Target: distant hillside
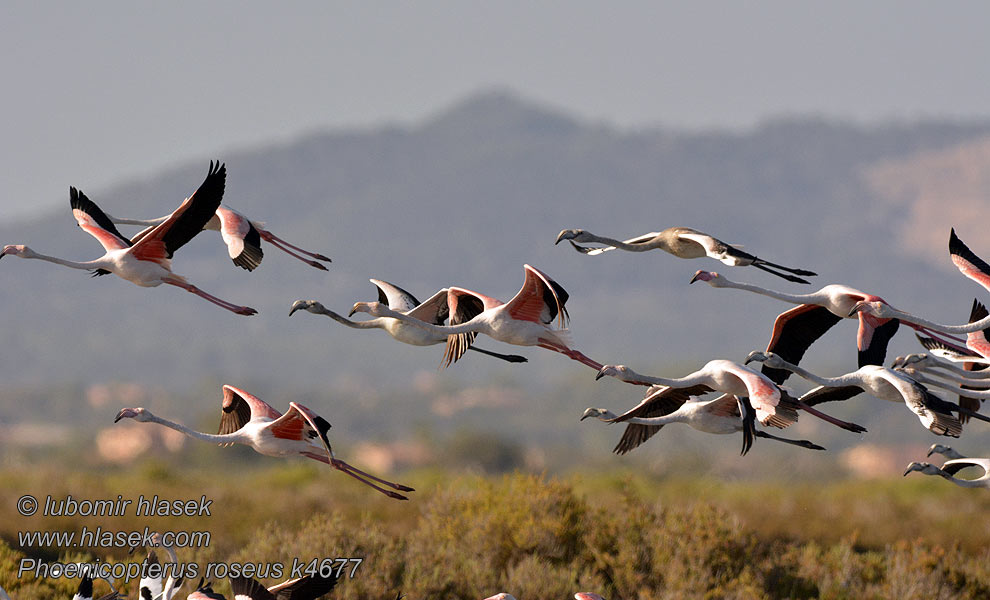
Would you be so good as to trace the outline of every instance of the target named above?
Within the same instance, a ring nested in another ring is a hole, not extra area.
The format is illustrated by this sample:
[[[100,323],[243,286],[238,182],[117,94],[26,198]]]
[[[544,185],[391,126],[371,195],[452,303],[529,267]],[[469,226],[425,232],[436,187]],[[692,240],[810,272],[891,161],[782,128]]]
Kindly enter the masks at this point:
[[[258,317],[236,317],[178,289],[141,289],[114,277],[90,278],[87,273],[10,257],[0,263],[0,301],[4,309],[0,378],[7,385],[128,380],[188,391],[202,381],[252,382],[270,390],[331,385],[350,390],[386,385],[400,389],[419,372],[434,372],[443,350],[401,346],[381,332],[355,331],[306,313],[288,317],[289,304],[297,298],[315,298],[345,314],[354,301],[376,297],[368,277],[389,280],[425,298],[442,285],[458,285],[506,299],[519,290],[524,262],[536,265],[557,279],[571,294],[572,331],[580,349],[598,359],[677,376],[713,357],[739,358],[765,344],[772,320],[785,306],[762,297],[686,283],[695,269],[727,268],[711,261],[683,261],[662,253],[583,256],[553,241],[560,228],[579,227],[621,238],[680,224],[696,227],[772,260],[819,271],[814,287],[839,281],[880,294],[898,306],[949,321],[964,321],[972,296],[983,292],[951,269],[946,250],[950,214],[962,239],[990,254],[982,238],[985,177],[946,177],[947,160],[956,160],[969,173],[990,174],[990,122],[912,122],[863,125],[812,118],[776,120],[746,132],[627,131],[581,120],[505,93],[474,95],[415,126],[316,133],[289,143],[221,155],[229,170],[225,203],[261,221],[284,239],[333,257],[329,274],[317,271],[268,246],[262,267],[250,274],[232,266],[216,233],[206,232],[176,255],[173,268],[210,293],[260,309]],[[210,158],[205,156],[146,180],[124,182],[110,190],[90,189],[85,181],[71,181],[112,214],[151,217],[168,213],[202,181]],[[438,376],[452,382],[504,381],[537,390],[594,378],[588,368],[540,349],[522,349],[532,362],[511,366],[473,355]],[[100,245],[75,226],[67,206],[43,219],[0,226],[2,243],[25,243],[42,252],[81,259],[99,257]],[[808,354],[808,364],[826,369],[854,367],[854,324],[842,324]],[[731,278],[794,291],[806,291],[757,270],[732,269]],[[916,347],[906,332],[894,342],[892,352]],[[506,350],[482,338],[479,346]]]

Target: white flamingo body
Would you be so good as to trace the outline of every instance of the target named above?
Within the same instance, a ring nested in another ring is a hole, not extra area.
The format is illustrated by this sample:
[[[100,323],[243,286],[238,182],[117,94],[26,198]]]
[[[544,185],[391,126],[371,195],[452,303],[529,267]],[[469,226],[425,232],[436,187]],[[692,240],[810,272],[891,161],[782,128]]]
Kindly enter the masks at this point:
[[[750,353],[746,362],[756,360],[778,369],[785,369],[821,386],[802,396],[801,401],[812,405],[832,400],[846,400],[864,391],[877,398],[906,405],[918,418],[924,427],[937,435],[957,437],[961,434],[962,426],[958,419],[951,414],[952,409],[958,410],[958,405],[947,402],[930,393],[919,381],[898,370],[876,365],[866,365],[855,371],[836,377],[823,377],[810,372],[796,365],[789,363],[773,353],[756,351]]]
[[[753,266],[793,282],[806,284],[810,282],[794,275],[815,276],[814,272],[782,266],[762,259],[700,231],[685,227],[672,227],[659,232],[652,232],[623,241],[597,235],[581,229],[565,229],[558,234],[555,244],[567,239],[574,249],[584,254],[595,255],[616,249],[634,252],[643,252],[655,249],[659,249],[678,257],[687,259],[698,258],[707,256],[730,266]],[[604,244],[603,248],[594,248],[579,246],[576,242]]]
[[[561,327],[565,326],[568,318],[564,305],[568,297],[566,291],[546,275],[529,265],[524,265],[525,280],[519,292],[508,303],[462,288],[448,287],[447,303],[452,321],[464,321],[447,326],[432,324],[391,309],[381,302],[357,302],[350,313],[365,312],[375,317],[391,317],[447,338],[446,361],[448,365],[463,356],[478,333],[482,333],[499,341],[519,346],[537,346],[556,351],[598,370],[602,366],[572,347],[567,329],[555,329],[550,326],[556,318]],[[475,316],[464,319],[464,313]],[[462,306],[471,306],[466,312]]]
[[[249,307],[235,305],[207,293],[186,281],[184,277],[172,273],[170,260],[173,253],[197,234],[221,201],[225,184],[226,171],[224,165],[211,163],[210,170],[202,185],[171,214],[160,223],[147,229],[130,241],[119,233],[105,213],[76,188],[70,188],[70,203],[78,226],[96,238],[104,248],[105,254],[100,258],[89,261],[74,261],[40,254],[23,245],[6,245],[0,253],[0,258],[6,255],[42,260],[72,268],[93,271],[95,276],[111,273],[142,287],[155,287],[164,283],[182,288],[236,314],[252,315],[258,312]]]
[[[683,377],[672,379],[642,375],[623,365],[605,365],[599,370],[598,378],[608,375],[629,383],[638,383],[644,385],[658,385],[676,388],[684,388],[703,384],[715,391],[738,397],[748,397],[756,412],[756,417],[763,425],[772,424],[779,427],[784,427],[796,421],[798,416],[793,409],[785,410],[780,405],[781,395],[778,386],[758,372],[728,360],[716,359],[708,362],[700,369]]]
[[[282,414],[260,399],[242,390],[229,385],[224,385],[220,428],[218,434],[209,434],[193,430],[181,424],[159,417],[142,407],[121,409],[114,422],[124,418],[131,418],[141,422],[154,422],[178,431],[186,435],[203,441],[225,445],[236,443],[248,445],[261,454],[276,457],[302,456],[326,463],[390,497],[405,500],[405,496],[376,485],[373,481],[401,491],[414,491],[414,489],[378,478],[358,469],[334,457],[327,435],[330,423],[306,407],[294,402],[289,402],[289,410]]]
[[[290,308],[290,316],[298,310],[305,310],[310,313],[325,315],[346,326],[357,329],[382,329],[394,339],[403,343],[416,346],[428,346],[446,342],[448,336],[433,330],[425,329],[409,322],[391,317],[377,317],[363,321],[353,321],[325,308],[321,303],[313,300],[296,300]],[[385,302],[389,309],[419,320],[441,326],[450,314],[448,307],[448,289],[444,287],[427,300],[421,303],[408,292],[393,284],[377,279],[369,279],[377,288],[380,302]],[[469,350],[511,362],[526,362],[527,358],[517,355],[506,355],[477,348],[471,345]]]

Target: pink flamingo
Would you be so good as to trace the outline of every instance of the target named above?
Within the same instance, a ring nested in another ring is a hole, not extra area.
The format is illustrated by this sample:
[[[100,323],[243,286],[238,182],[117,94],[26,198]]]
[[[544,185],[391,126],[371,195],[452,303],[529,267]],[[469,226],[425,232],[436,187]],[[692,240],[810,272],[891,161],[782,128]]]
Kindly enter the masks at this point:
[[[327,437],[330,423],[306,407],[294,402],[289,402],[289,410],[283,415],[262,400],[244,391],[229,385],[224,385],[221,419],[218,434],[213,435],[196,431],[185,426],[154,415],[145,408],[122,408],[115,418],[115,422],[128,417],[140,422],[155,422],[194,438],[223,445],[238,443],[248,445],[261,454],[279,457],[300,455],[328,464],[388,496],[395,499],[406,500],[405,496],[378,486],[373,481],[401,491],[414,491],[413,488],[383,480],[358,469],[341,460],[335,458]]]
[[[782,392],[781,388],[766,376],[743,365],[728,360],[716,359],[708,362],[700,369],[683,377],[672,379],[642,375],[623,365],[607,365],[602,367],[595,379],[610,376],[629,383],[638,383],[642,385],[657,385],[683,389],[704,386],[713,391],[738,397],[748,397],[755,412],[755,417],[761,424],[784,428],[798,420],[796,408],[800,408],[817,417],[844,429],[858,433],[866,432],[864,427],[837,419],[820,412]]]
[[[221,205],[202,228],[207,230],[218,231],[228,248],[228,253],[234,264],[250,272],[259,266],[263,258],[261,240],[265,240],[277,248],[315,268],[326,271],[327,267],[316,261],[332,262],[330,258],[318,253],[309,252],[285,241],[264,228],[265,223],[261,221],[254,221],[228,207]],[[118,218],[107,215],[113,223],[134,225],[153,226],[162,223],[167,217],[149,220]]]
[[[507,303],[466,289],[455,287],[448,288],[447,302],[452,325],[445,326],[428,323],[392,309],[380,302],[359,302],[354,305],[349,316],[357,312],[365,312],[375,317],[390,317],[448,338],[445,354],[446,365],[458,360],[470,347],[477,333],[483,333],[499,341],[519,346],[536,346],[558,352],[595,369],[600,369],[602,365],[572,347],[569,333],[565,328],[568,318],[565,304],[569,296],[565,290],[547,275],[528,264],[524,265],[525,279],[521,290]],[[554,319],[558,320],[559,329],[550,328]]]
[[[715,272],[697,271],[690,283],[703,281],[716,288],[732,288],[745,290],[799,305],[781,314],[776,318],[767,350],[776,354],[792,364],[798,364],[808,347],[843,318],[859,318],[857,341],[859,366],[884,363],[888,342],[898,330],[899,320],[857,311],[857,307],[870,302],[888,306],[880,297],[857,290],[848,286],[836,284],[828,285],[815,292],[804,294],[792,294],[768,289],[753,285],[734,282]],[[764,366],[761,371],[777,384],[783,383],[789,375],[788,371]],[[910,327],[930,334],[925,327],[913,323],[905,322]]]
[[[90,261],[78,262],[40,254],[23,245],[6,245],[0,253],[0,258],[9,255],[32,259],[38,259],[72,268],[92,271],[95,276],[113,273],[141,287],[155,287],[163,283],[182,288],[236,314],[247,315],[257,314],[255,309],[230,303],[205,292],[171,271],[172,254],[197,234],[219,205],[224,191],[226,172],[224,165],[211,163],[210,170],[202,185],[161,223],[141,234],[140,238],[133,242],[121,235],[99,207],[75,188],[70,188],[70,203],[78,225],[102,244],[106,252],[103,257]]]

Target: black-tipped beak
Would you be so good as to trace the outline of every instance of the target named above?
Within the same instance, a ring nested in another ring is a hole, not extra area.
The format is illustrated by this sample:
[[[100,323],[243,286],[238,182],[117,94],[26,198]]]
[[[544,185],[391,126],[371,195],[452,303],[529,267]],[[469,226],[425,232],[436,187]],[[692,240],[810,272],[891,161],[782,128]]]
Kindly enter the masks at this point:
[[[290,316],[296,311],[304,308],[304,301],[300,300],[296,300],[292,305],[290,309],[289,316]]]
[[[698,280],[700,273],[700,271],[699,271],[695,273],[695,274],[691,279],[689,282],[689,285],[694,283]]]
[[[114,424],[120,421],[124,416],[125,410],[121,409],[116,416],[114,420]]]
[[[348,314],[348,317],[350,317],[354,315],[357,311],[357,306],[355,305],[350,311]]]
[[[604,368],[600,370],[599,371],[596,375],[595,379],[596,381],[600,379],[605,376],[604,369]]]

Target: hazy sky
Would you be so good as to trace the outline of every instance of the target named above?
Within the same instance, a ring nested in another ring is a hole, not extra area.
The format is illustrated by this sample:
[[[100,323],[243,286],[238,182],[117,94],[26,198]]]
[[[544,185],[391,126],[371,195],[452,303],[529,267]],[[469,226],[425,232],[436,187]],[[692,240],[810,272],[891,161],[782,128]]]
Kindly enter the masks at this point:
[[[68,185],[80,186],[94,196],[117,181],[144,176],[181,162],[223,157],[225,152],[265,142],[285,141],[315,129],[371,126],[388,121],[413,123],[478,90],[498,86],[583,117],[627,127],[662,126],[672,128],[747,127],[774,115],[814,113],[865,120],[930,116],[990,117],[989,43],[990,2],[879,1],[629,2],[476,2],[421,0],[413,2],[125,2],[5,2],[0,10],[0,61],[3,77],[0,219],[8,220],[66,204]]]

